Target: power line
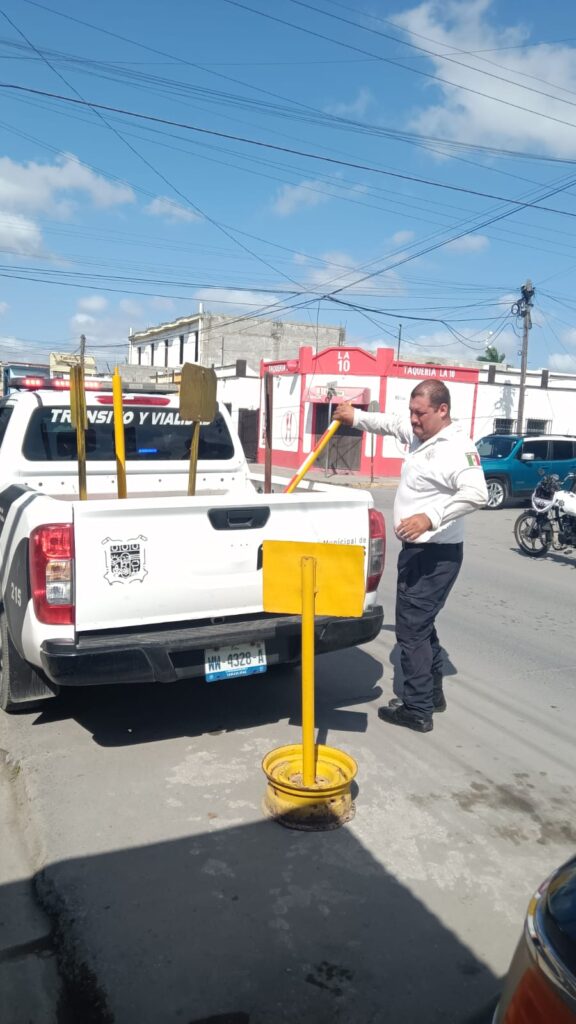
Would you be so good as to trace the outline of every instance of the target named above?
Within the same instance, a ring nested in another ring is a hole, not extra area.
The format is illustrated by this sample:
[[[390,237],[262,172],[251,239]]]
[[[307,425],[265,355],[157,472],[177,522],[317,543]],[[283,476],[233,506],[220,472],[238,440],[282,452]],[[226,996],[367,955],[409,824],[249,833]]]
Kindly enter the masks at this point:
[[[506,203],[523,208],[532,208],[565,216],[576,217],[576,212],[568,211],[505,197],[494,194],[411,175],[382,169],[374,166],[339,159],[232,134],[142,113],[92,101],[66,96],[48,91],[23,86],[12,83],[0,82],[0,88],[20,92],[47,97],[61,102],[112,113],[208,135],[306,158],[352,168],[399,179]],[[209,222],[217,224],[149,163],[150,168],[186,202],[200,213]],[[133,149],[135,153],[146,163],[146,159]],[[237,0],[222,0],[228,4]],[[251,255],[256,255],[249,250]]]
[[[75,95],[76,101],[90,107],[96,115],[115,136],[174,192],[204,218],[238,246],[269,269],[300,287],[300,284],[291,277],[283,272],[278,270],[244,243],[238,239],[226,228],[204,211],[179,189],[123,136],[116,128],[107,121],[102,114],[100,105],[95,105],[85,101],[78,91],[41,53],[24,33],[4,11],[0,9],[0,12],[12,27],[25,41],[45,62],[53,72]]]
[[[379,55],[297,24],[251,7],[236,0],[221,0],[227,4],[302,32],[346,48],[418,75],[481,97],[542,118],[570,127],[575,128],[576,124],[506,100],[502,97],[494,96],[456,82],[452,82],[430,72],[404,65],[400,61]],[[290,2],[299,3],[303,6],[302,0],[290,0]],[[559,102],[569,102],[555,97],[551,97]],[[319,11],[330,17],[338,17],[325,12]],[[511,83],[520,88],[528,88],[516,83]]]

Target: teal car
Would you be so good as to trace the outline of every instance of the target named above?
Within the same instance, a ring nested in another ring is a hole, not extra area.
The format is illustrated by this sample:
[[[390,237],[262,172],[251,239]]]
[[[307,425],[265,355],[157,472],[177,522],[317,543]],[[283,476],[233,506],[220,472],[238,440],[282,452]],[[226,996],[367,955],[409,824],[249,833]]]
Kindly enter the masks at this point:
[[[576,438],[569,435],[535,435],[490,434],[476,442],[486,480],[488,492],[488,509],[502,508],[508,500],[529,498],[542,474],[556,474],[562,479],[570,472],[576,471]]]

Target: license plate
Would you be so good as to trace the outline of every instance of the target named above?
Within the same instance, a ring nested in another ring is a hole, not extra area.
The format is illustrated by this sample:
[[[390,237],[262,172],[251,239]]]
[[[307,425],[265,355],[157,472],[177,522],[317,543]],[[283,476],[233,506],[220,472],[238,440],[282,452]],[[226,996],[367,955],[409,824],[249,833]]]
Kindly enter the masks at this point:
[[[208,682],[262,673],[267,670],[266,654],[264,642],[254,642],[252,643],[239,643],[232,645],[225,645],[205,650],[205,677]]]

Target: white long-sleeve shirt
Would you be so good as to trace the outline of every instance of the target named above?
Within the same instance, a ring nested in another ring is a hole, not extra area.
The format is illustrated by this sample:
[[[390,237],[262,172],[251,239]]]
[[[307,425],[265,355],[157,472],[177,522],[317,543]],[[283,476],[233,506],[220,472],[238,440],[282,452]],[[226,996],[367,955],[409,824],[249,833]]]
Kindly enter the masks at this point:
[[[432,524],[432,529],[418,537],[418,543],[459,543],[464,538],[464,525],[460,518],[487,504],[488,497],[485,479],[477,450],[473,442],[454,424],[450,424],[428,440],[422,441],[415,437],[409,423],[398,416],[379,413],[368,413],[354,409],[354,427],[374,433],[394,436],[409,446],[405,456],[394,504],[394,525],[395,531],[401,520],[420,513],[427,514]]]

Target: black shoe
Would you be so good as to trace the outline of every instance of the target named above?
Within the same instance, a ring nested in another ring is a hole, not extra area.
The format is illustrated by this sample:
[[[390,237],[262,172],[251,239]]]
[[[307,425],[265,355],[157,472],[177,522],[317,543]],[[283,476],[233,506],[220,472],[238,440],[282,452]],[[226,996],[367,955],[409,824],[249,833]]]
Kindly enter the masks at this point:
[[[395,707],[383,706],[378,709],[378,717],[382,720],[399,726],[403,726],[422,733],[432,731],[433,727],[432,717],[423,715],[409,709],[401,703],[399,707]]]
[[[439,713],[445,711],[447,707],[447,704],[442,689],[438,690],[435,689],[433,695],[433,713]],[[399,698],[395,697],[389,701],[388,706],[390,708],[397,708],[403,706],[403,701]]]

